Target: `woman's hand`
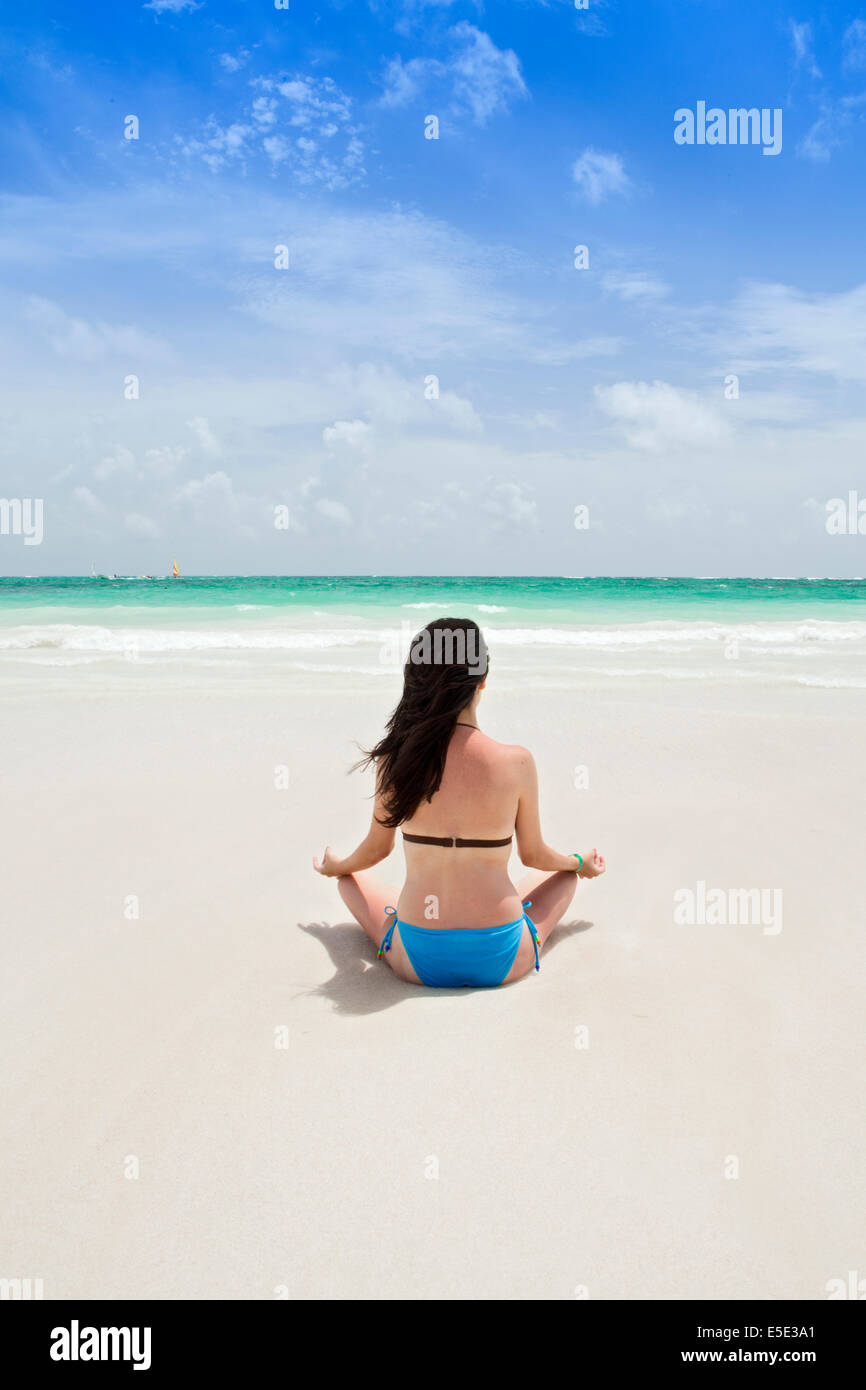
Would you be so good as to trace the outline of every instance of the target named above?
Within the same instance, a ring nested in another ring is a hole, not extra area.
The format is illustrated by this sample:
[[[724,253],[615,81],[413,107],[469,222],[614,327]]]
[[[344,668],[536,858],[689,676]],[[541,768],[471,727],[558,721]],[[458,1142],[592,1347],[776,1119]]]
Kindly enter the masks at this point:
[[[582,878],[592,878],[602,875],[606,870],[606,864],[603,856],[599,853],[595,847],[591,852],[583,856],[583,865],[578,871],[578,876]]]
[[[343,861],[332,853],[330,846],[326,846],[324,854],[321,861],[315,856],[313,858],[313,865],[315,870],[319,873],[325,876],[339,876],[343,871],[341,866]]]

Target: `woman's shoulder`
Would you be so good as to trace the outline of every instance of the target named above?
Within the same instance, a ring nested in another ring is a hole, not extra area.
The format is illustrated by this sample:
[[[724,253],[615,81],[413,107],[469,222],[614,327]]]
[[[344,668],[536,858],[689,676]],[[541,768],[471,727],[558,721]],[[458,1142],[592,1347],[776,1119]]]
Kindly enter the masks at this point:
[[[518,770],[531,768],[534,764],[533,756],[529,749],[521,745],[511,745],[488,739],[495,752],[496,756],[504,762]]]

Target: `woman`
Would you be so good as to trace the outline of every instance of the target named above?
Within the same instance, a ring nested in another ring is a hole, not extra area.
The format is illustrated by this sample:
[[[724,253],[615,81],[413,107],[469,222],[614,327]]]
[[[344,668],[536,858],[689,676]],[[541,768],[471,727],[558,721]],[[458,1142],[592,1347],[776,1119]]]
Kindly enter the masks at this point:
[[[370,832],[354,852],[342,860],[326,848],[322,861],[312,860],[317,872],[336,877],[343,901],[394,970],[403,980],[434,986],[492,986],[511,983],[539,967],[539,952],[573,897],[577,877],[592,878],[605,872],[604,858],[594,849],[586,855],[561,855],[546,845],[540,831],[536,768],[527,749],[497,743],[480,730],[477,710],[488,670],[487,646],[475,622],[447,617],[430,623],[413,640],[404,670],[404,690],[383,737],[358,766],[376,765],[376,792]],[[407,875],[401,894],[366,871],[390,855],[398,826],[403,832]],[[513,830],[522,864],[537,871],[514,888],[507,873]]]

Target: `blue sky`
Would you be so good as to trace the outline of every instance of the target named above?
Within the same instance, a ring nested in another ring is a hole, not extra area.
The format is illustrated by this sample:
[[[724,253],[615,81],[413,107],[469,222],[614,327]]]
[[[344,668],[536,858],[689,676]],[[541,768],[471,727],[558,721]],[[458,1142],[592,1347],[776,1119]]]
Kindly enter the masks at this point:
[[[163,572],[176,553],[186,572],[863,574],[866,537],[827,535],[825,502],[866,486],[866,275],[863,264],[866,4],[807,7],[699,0],[647,4],[564,0],[332,3],[155,0],[79,7],[37,1],[4,17],[0,243],[1,495],[44,498],[45,540],[37,548],[0,536],[4,573]],[[677,145],[674,112],[698,104],[782,110],[782,151],[766,156],[759,145]],[[589,267],[574,268],[575,246],[588,246]],[[138,118],[138,139],[123,138],[126,117]],[[276,506],[288,508],[288,528],[273,526]],[[424,138],[427,117],[438,118],[438,140]],[[588,528],[574,528],[577,505],[588,508]],[[275,247],[285,245],[289,268],[275,267]],[[128,377],[138,377],[138,399],[124,398]]]

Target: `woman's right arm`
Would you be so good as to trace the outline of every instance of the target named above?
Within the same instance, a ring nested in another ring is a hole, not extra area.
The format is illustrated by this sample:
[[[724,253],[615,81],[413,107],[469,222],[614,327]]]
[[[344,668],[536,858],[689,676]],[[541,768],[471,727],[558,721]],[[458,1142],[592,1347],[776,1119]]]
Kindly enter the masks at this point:
[[[377,790],[370,828],[364,839],[352,853],[344,858],[337,857],[327,846],[321,861],[315,856],[312,862],[316,871],[326,876],[340,877],[359,872],[373,867],[389,856],[395,844],[396,831],[381,823],[387,812],[381,792]]]
[[[574,855],[561,854],[547,845],[542,836],[539,811],[537,769],[531,753],[526,748],[516,748],[519,783],[519,797],[516,821],[516,837],[519,856],[525,867],[545,872],[563,871],[576,872],[582,877],[593,877],[604,871],[604,861],[595,851],[583,857],[583,867]]]

